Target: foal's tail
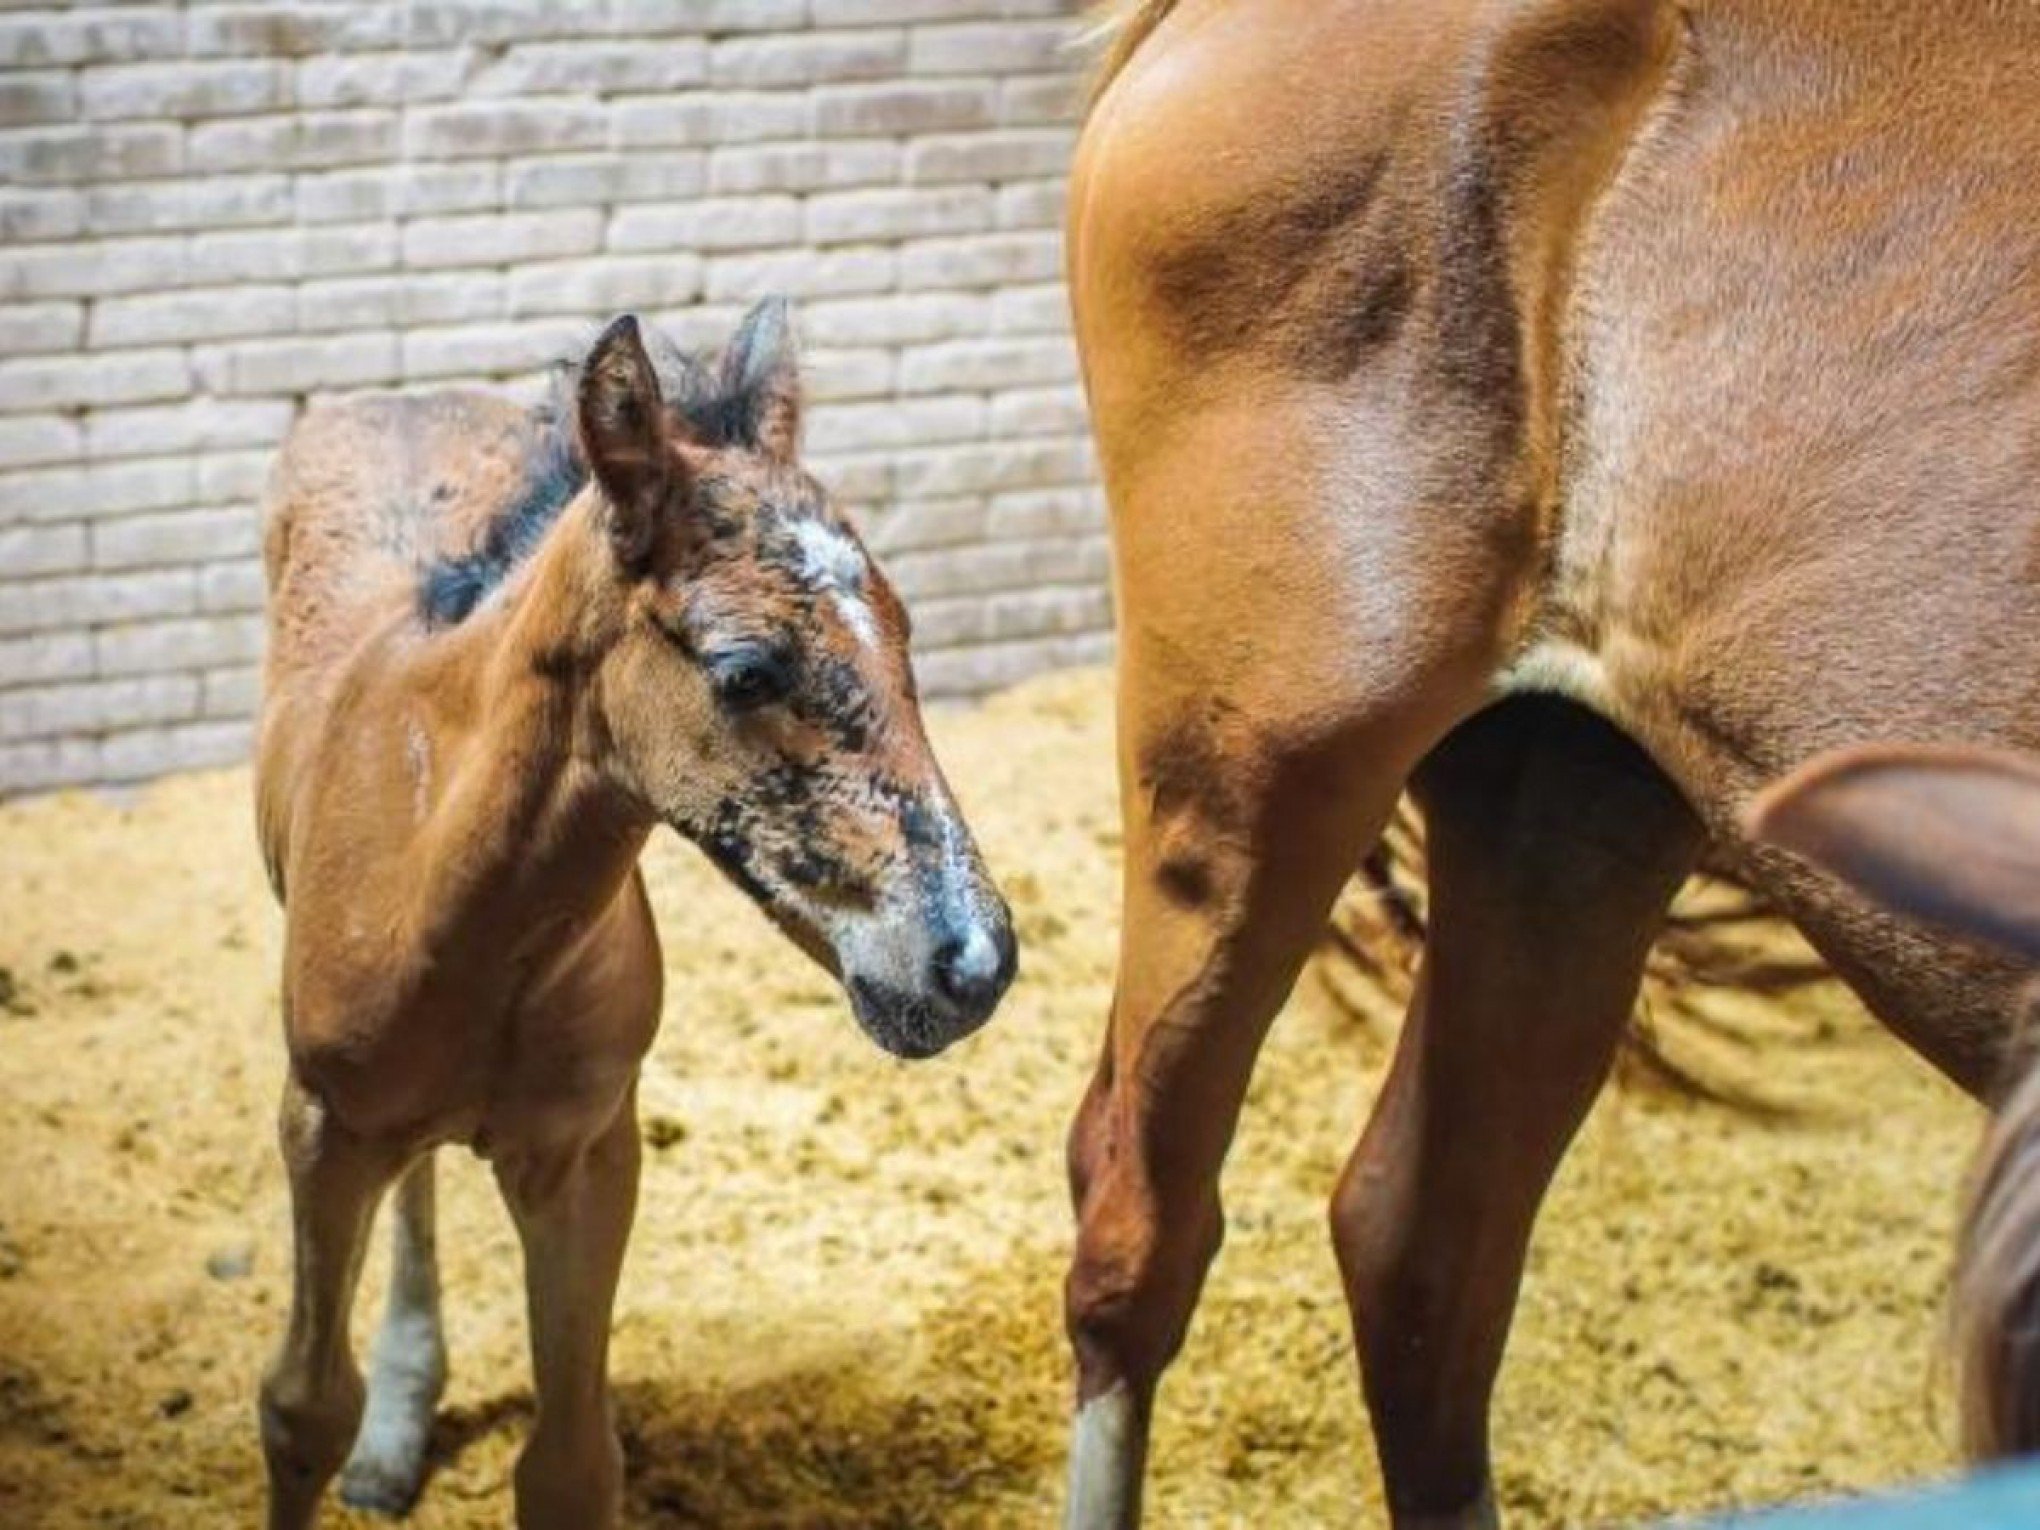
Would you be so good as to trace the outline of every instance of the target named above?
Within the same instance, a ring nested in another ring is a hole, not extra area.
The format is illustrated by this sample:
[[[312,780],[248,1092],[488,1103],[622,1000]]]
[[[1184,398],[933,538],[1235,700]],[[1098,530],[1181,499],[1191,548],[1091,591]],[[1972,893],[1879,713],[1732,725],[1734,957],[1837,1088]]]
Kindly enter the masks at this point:
[[[1872,748],[1824,756],[1762,796],[1751,812],[1751,831],[1835,872],[1890,908],[1988,942],[2024,960],[2040,962],[2040,763],[1975,749]],[[2040,1451],[2040,1064],[2028,1037],[2017,1042],[2014,1070],[1980,1153],[1963,1226],[1951,1298],[1951,1336],[1958,1371],[1964,1442],[1972,1457],[1986,1459]]]
[[[1094,18],[1083,40],[1099,49],[1089,85],[1087,107],[1094,104],[1132,56],[1174,8],[1178,0],[1103,0],[1093,11]]]

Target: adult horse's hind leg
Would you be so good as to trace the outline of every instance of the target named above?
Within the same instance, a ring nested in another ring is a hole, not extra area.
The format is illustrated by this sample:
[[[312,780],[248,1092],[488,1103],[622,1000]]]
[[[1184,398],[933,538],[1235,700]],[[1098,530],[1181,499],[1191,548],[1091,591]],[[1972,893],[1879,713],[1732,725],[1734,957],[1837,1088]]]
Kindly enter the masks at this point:
[[[633,1090],[595,1141],[497,1162],[498,1178],[523,1244],[537,1412],[533,1433],[517,1463],[514,1480],[518,1530],[595,1530],[617,1522],[624,1468],[610,1403],[607,1361],[613,1301],[636,1203],[641,1152]]]
[[[1396,1524],[1469,1527],[1493,1523],[1486,1415],[1538,1206],[1562,1154],[1604,1079],[1635,999],[1648,949],[1704,838],[1698,822],[1670,783],[1635,745],[1596,717],[1557,700],[1520,696],[1471,719],[1436,749],[1414,782],[1426,814],[1432,921],[1416,995],[1384,1090],[1332,1203],[1333,1233],[1351,1307],[1376,1440]]]
[[[268,1522],[272,1530],[303,1530],[315,1521],[319,1498],[349,1450],[363,1411],[363,1385],[348,1344],[348,1326],[367,1236],[375,1206],[397,1165],[391,1156],[347,1133],[294,1079],[287,1082],[280,1118],[280,1142],[290,1180],[294,1231],[294,1265],[291,1309],[286,1338],[262,1381],[259,1415],[270,1488]]]
[[[428,1151],[415,1160],[398,1185],[387,1305],[373,1349],[365,1413],[352,1451],[341,1473],[340,1495],[350,1506],[399,1515],[411,1507],[423,1483],[433,1418],[447,1378],[435,1241],[435,1190],[433,1154]]]

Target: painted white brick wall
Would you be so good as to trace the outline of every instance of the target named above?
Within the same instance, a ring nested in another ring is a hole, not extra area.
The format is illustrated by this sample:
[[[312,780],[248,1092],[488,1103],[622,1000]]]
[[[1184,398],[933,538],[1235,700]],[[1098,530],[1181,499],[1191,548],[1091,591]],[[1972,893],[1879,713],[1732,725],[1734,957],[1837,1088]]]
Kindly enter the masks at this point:
[[[258,502],[272,449],[308,398],[361,389],[497,382],[515,388],[619,309],[644,311],[686,344],[714,344],[755,297],[781,290],[798,299],[811,368],[810,457],[864,522],[916,611],[920,670],[931,695],[965,695],[1109,652],[1105,541],[1060,282],[1060,207],[1077,91],[1075,0],[154,0],[0,0],[0,795],[67,784],[121,782],[245,757],[262,647]]]

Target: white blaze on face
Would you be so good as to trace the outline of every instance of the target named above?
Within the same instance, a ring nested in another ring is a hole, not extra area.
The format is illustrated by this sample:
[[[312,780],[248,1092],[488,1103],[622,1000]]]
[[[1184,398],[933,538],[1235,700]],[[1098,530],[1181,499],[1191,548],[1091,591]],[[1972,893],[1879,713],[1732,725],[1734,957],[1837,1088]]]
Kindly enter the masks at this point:
[[[794,525],[794,535],[801,549],[806,576],[829,591],[846,623],[866,646],[876,646],[878,639],[877,622],[862,595],[866,570],[865,557],[855,542],[841,531],[816,519],[802,519]]]

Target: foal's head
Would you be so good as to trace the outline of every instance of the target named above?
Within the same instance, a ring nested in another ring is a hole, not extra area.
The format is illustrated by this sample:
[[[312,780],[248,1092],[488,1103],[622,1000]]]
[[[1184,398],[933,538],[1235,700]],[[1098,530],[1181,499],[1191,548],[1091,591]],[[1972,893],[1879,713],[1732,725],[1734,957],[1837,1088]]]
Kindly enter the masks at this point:
[[[773,299],[753,310],[715,367],[668,355],[666,393],[633,318],[618,319],[600,337],[578,377],[576,401],[581,447],[602,502],[618,611],[597,678],[613,777],[699,846],[795,940],[843,981],[862,1027],[885,1049],[910,1058],[933,1054],[987,1019],[1014,973],[1015,947],[1008,911],[990,880],[924,734],[908,652],[908,614],[853,530],[796,457],[801,398],[786,305]]]

